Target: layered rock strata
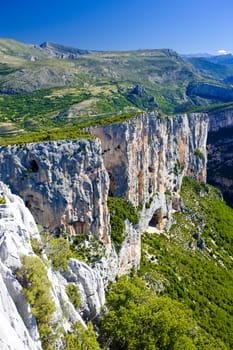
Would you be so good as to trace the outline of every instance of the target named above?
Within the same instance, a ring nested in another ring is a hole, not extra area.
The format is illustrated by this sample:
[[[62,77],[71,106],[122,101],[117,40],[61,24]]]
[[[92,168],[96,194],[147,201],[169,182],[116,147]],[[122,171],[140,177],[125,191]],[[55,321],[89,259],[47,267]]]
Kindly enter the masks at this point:
[[[170,117],[159,117],[158,112],[151,112],[118,124],[105,125],[100,127],[91,128],[91,132],[101,140],[102,150],[102,154],[105,166],[108,172],[110,181],[110,195],[123,197],[136,207],[144,206],[148,209],[153,202],[158,202],[157,196],[167,194],[174,195],[178,194],[182,181],[183,175],[188,175],[193,177],[200,181],[206,181],[206,144],[208,121],[206,114],[193,114]],[[164,210],[167,210],[165,204],[162,204]],[[141,217],[147,216],[146,211]]]

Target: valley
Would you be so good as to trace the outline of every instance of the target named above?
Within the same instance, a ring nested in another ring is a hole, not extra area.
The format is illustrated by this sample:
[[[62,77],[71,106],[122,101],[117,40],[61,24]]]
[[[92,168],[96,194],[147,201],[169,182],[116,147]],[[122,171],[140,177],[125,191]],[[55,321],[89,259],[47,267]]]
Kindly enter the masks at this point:
[[[0,39],[0,298],[0,316],[4,323],[0,328],[0,343],[3,350],[144,350],[228,350],[232,349],[233,251],[232,153],[233,127],[233,65],[230,57],[181,57],[173,50],[165,49],[110,52],[86,50],[46,42],[40,45],[28,45],[8,39]]]

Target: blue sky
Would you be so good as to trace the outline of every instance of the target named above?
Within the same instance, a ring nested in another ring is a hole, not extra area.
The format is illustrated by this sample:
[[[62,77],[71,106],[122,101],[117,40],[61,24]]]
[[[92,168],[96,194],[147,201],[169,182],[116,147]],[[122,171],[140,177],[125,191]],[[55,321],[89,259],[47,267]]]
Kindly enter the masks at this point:
[[[197,53],[204,52],[215,53],[219,50],[233,51],[233,0],[116,0],[63,0],[15,1],[1,2],[0,13],[0,37],[11,38],[27,43],[39,44],[45,41],[49,41],[81,48],[104,50],[118,50],[156,48],[171,48],[181,53]]]

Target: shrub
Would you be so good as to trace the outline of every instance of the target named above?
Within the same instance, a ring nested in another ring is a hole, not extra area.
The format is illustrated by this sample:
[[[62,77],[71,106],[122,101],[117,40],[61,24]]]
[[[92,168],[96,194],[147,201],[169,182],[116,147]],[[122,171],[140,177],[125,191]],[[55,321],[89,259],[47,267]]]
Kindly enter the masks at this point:
[[[195,155],[201,159],[204,160],[205,158],[204,154],[198,149],[197,148],[194,152],[194,156]]]
[[[73,326],[71,331],[66,333],[64,337],[64,350],[100,350],[100,349],[99,345],[96,339],[96,335],[92,325],[89,321],[87,329],[83,327],[80,322],[78,322]]]
[[[124,276],[119,278],[118,282],[111,286],[107,298],[107,304],[109,311],[103,316],[101,325],[102,335],[101,341],[104,349],[117,350],[138,350],[149,349],[154,350],[187,349],[194,350],[200,349],[204,350],[214,348],[214,343],[217,349],[226,349],[221,342],[214,342],[211,337],[207,337],[205,332],[200,329],[193,317],[192,312],[180,303],[166,296],[161,297],[157,297],[152,291],[147,289],[143,281],[137,277],[130,279]],[[207,344],[211,347],[206,346]]]
[[[120,198],[112,197],[108,197],[108,206],[110,214],[111,234],[111,238],[116,247],[116,248],[119,252],[120,248],[120,247],[123,242],[125,238],[125,225],[124,220],[128,219],[132,224],[137,224],[139,220],[139,215],[137,209],[136,209],[131,205],[127,203],[124,199]]]
[[[80,298],[78,288],[76,285],[72,284],[68,284],[66,287],[66,292],[69,298],[71,303],[73,304],[76,309],[78,309],[80,305]]]
[[[68,241],[66,239],[62,238],[56,238],[49,240],[45,249],[46,253],[48,257],[51,261],[54,268],[58,270],[59,269],[66,271],[67,269],[67,263],[68,261],[71,256],[70,245]]]
[[[6,204],[6,198],[4,196],[0,196],[0,204]]]
[[[55,310],[55,305],[51,298],[50,294],[50,290],[51,284],[47,277],[47,272],[45,266],[39,258],[35,257],[28,256],[24,256],[23,261],[23,265],[17,272],[17,277],[22,285],[23,287],[23,292],[26,298],[27,302],[31,305],[32,313],[36,318],[43,348],[45,349],[49,349],[52,343],[53,339],[53,333],[49,325],[52,315]]]

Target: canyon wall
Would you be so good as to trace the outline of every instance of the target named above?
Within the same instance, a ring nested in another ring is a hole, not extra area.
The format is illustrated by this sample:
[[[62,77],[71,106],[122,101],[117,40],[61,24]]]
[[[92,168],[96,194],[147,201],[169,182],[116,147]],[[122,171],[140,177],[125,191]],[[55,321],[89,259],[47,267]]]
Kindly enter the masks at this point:
[[[65,231],[72,235],[91,233],[94,237],[107,245],[107,261],[101,261],[100,266],[105,266],[103,278],[113,280],[115,275],[126,273],[133,267],[137,269],[140,263],[141,239],[140,234],[147,229],[148,225],[160,230],[171,224],[171,214],[173,209],[179,209],[179,192],[184,174],[205,182],[206,177],[206,148],[207,126],[208,122],[206,114],[197,114],[181,115],[170,117],[160,117],[156,111],[140,115],[124,122],[90,128],[91,132],[96,140],[71,140],[2,147],[0,149],[0,180],[8,184],[13,192],[21,196],[35,218],[37,223],[43,226],[45,230],[57,233]],[[138,225],[127,224],[126,237],[121,250],[116,258],[110,245],[111,239],[107,201],[107,195],[122,197],[140,210],[140,220]],[[110,265],[113,266],[109,269],[106,265]]]
[[[107,173],[105,169],[101,155],[100,141],[96,140],[67,140],[63,141],[57,141],[5,147],[0,147],[0,180],[9,185],[14,193],[18,194],[24,201],[32,213],[37,223],[41,225],[47,231],[60,233],[64,230],[68,231],[71,235],[82,233],[86,235],[90,230],[95,237],[107,243],[108,239],[109,219],[107,205],[107,199],[109,182]]]
[[[21,196],[23,200],[12,194],[7,186],[0,182],[0,250],[1,290],[0,313],[5,325],[0,332],[0,339],[4,349],[15,350],[14,343],[20,348],[40,350],[41,346],[36,321],[23,295],[22,288],[14,273],[21,267],[24,255],[35,256],[30,243],[31,238],[41,241],[31,212],[39,224],[46,230],[57,234],[66,232],[72,237],[82,234],[90,235],[102,245],[104,252],[94,264],[88,265],[76,259],[69,259],[66,271],[58,271],[48,268],[47,274],[51,284],[51,297],[55,304],[55,311],[52,321],[66,331],[79,320],[85,327],[85,322],[98,316],[105,302],[105,287],[109,281],[114,281],[117,275],[128,273],[132,268],[138,269],[140,264],[141,244],[141,235],[149,226],[150,232],[158,232],[170,225],[172,212],[180,208],[179,192],[183,176],[188,175],[204,182],[206,178],[206,144],[208,121],[206,114],[194,114],[170,117],[161,117],[155,112],[145,114],[121,123],[96,127],[90,129],[95,139],[57,141],[5,147],[0,147],[0,179],[10,186],[12,192]],[[111,232],[107,202],[108,195],[122,197],[139,209],[140,215],[139,224],[133,224],[125,220],[125,239],[118,254],[111,242]],[[72,305],[66,293],[67,284],[77,285],[79,291],[81,303],[78,311]],[[57,349],[61,348],[61,339],[57,338]],[[42,252],[43,259],[47,259],[45,252]],[[9,333],[15,335],[10,338]]]
[[[209,115],[209,128],[207,145],[208,151],[208,172],[207,170],[208,178],[208,182],[221,190],[224,198],[229,205],[233,207],[233,110],[226,110],[221,112],[220,112]]]
[[[192,176],[200,181],[206,181],[206,149],[207,127],[208,122],[206,114],[193,114],[170,117],[159,117],[158,112],[151,112],[126,121],[121,123],[92,128],[90,132],[101,140],[103,160],[109,175],[110,183],[109,193],[113,196],[123,197],[136,207],[144,206],[148,206],[154,201],[156,196],[168,193],[172,195],[178,194],[182,181],[182,176],[187,175]]]

